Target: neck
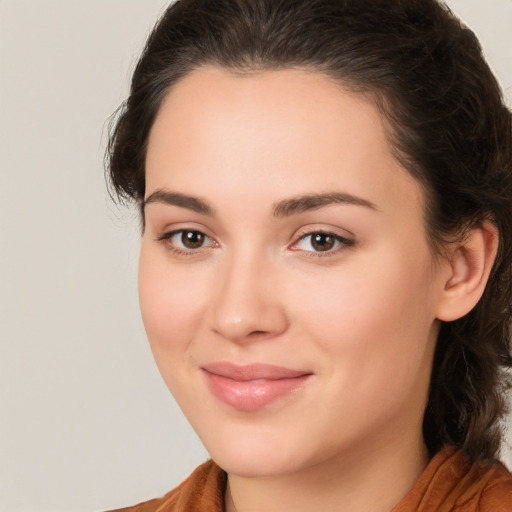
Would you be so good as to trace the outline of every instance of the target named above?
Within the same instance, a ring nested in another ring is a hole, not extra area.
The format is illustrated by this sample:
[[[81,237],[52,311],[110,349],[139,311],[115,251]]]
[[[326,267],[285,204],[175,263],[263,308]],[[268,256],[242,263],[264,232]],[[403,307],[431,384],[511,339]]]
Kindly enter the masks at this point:
[[[289,512],[309,512],[313,510],[322,510],[328,512],[390,512],[393,508],[412,488],[429,461],[427,450],[421,437],[414,442],[404,443],[404,439],[398,439],[396,443],[388,443],[379,447],[366,445],[364,449],[352,449],[351,453],[347,453],[291,474],[268,477],[251,478],[229,475],[226,496],[226,512]]]

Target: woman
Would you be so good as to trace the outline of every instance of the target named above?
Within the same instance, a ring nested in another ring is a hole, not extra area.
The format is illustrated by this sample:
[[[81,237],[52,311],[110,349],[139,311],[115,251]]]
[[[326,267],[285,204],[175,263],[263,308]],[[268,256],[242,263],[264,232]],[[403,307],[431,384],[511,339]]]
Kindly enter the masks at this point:
[[[504,105],[498,85],[484,60],[476,37],[436,0],[182,0],[168,9],[152,33],[134,73],[130,96],[114,126],[109,149],[109,173],[115,192],[138,203],[143,224],[139,276],[141,310],[151,347],[163,378],[213,458],[167,496],[125,510],[246,512],[263,510],[396,511],[512,511],[512,476],[496,459],[501,439],[500,420],[505,413],[506,369],[510,367],[512,188],[511,114]]]

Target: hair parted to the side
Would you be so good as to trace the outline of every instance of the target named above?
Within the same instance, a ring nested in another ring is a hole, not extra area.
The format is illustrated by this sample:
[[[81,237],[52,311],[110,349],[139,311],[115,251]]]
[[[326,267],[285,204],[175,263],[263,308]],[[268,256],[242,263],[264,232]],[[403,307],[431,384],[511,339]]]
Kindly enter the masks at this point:
[[[471,461],[495,457],[501,442],[500,420],[506,412],[506,390],[511,386],[505,370],[511,367],[512,267],[512,121],[499,87],[483,57],[477,38],[441,3],[435,0],[181,0],[168,8],[151,34],[133,75],[130,96],[113,121],[106,161],[112,190],[121,199],[132,199],[141,206],[145,192],[145,159],[149,133],[165,94],[178,80],[193,70],[209,63],[239,73],[298,67],[326,74],[350,89],[367,94],[379,107],[389,128],[389,139],[397,158],[422,185],[426,196],[426,228],[434,252],[438,254],[446,240],[463,234],[465,229],[488,220],[494,222],[500,233],[498,255],[484,294],[477,306],[462,319],[441,325],[423,427],[426,444],[432,454],[448,443],[462,448]]]

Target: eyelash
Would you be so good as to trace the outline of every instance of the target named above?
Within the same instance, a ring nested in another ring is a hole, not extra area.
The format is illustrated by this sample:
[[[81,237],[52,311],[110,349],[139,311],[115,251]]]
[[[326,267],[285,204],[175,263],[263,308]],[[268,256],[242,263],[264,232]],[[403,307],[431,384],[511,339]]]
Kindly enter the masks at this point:
[[[169,251],[177,256],[181,256],[188,257],[197,255],[199,249],[211,249],[213,246],[218,245],[213,239],[201,231],[194,229],[178,229],[168,232],[164,233],[156,238],[157,241],[165,243]],[[181,234],[181,238],[186,233],[199,235],[203,236],[205,241],[210,240],[214,243],[210,246],[201,246],[195,249],[190,249],[177,247],[176,245],[172,244],[171,239],[175,236]]]
[[[299,249],[293,249],[301,242],[316,235],[321,235],[331,237],[334,239],[334,243],[339,245],[335,248],[326,250],[327,251],[301,251],[308,257],[318,258],[321,257],[327,257],[336,255],[340,252],[354,245],[355,241],[344,237],[336,233],[319,229],[321,230],[315,230],[302,234],[297,241],[292,246],[292,250],[301,250]],[[313,244],[311,240],[309,244]]]
[[[291,250],[303,252],[306,257],[311,257],[315,258],[332,256],[354,245],[354,241],[332,232],[324,230],[314,230],[303,234],[290,246]],[[156,238],[157,241],[165,243],[169,251],[177,256],[188,257],[194,256],[198,254],[199,250],[209,250],[219,245],[213,239],[201,231],[193,229],[178,229],[162,234]],[[309,251],[296,248],[301,242],[315,235],[322,235],[334,238],[334,242],[338,247],[324,251],[317,251],[313,250]],[[207,246],[202,245],[194,249],[181,248],[171,243],[171,239],[175,236],[181,234],[181,238],[186,233],[199,235],[204,237],[205,242],[209,240],[213,243]]]

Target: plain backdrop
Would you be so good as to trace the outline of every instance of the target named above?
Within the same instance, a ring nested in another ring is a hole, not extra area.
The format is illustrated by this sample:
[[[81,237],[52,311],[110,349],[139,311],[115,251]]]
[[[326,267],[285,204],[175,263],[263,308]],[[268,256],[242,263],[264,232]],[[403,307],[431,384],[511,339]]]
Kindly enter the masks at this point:
[[[168,3],[161,0],[0,0],[0,512],[91,512],[128,505],[165,493],[190,473],[207,455],[165,388],[153,362],[138,311],[136,281],[138,226],[136,212],[113,205],[105,190],[102,163],[108,117],[126,96],[130,72],[152,25]],[[447,3],[475,30],[512,105],[512,0],[451,0]],[[512,465],[510,453],[505,449],[502,459]]]

